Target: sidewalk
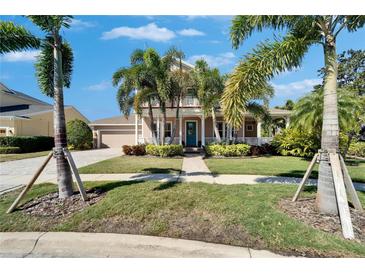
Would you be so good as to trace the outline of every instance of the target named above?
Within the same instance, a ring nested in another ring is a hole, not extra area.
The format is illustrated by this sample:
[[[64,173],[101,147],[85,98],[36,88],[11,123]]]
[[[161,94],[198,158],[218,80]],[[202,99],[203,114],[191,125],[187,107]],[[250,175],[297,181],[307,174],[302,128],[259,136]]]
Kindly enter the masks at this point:
[[[85,257],[103,257],[146,258],[220,258],[276,258],[285,257],[265,250],[256,250],[249,248],[187,240],[149,236],[124,234],[100,233],[53,232],[10,232],[8,233],[0,233],[0,257],[61,257],[65,258],[72,257],[76,258]]]

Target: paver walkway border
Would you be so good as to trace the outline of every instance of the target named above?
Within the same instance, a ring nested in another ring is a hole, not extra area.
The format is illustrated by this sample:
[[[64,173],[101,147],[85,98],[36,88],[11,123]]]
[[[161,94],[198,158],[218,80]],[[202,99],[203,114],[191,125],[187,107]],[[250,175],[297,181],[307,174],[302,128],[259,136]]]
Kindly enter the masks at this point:
[[[155,258],[181,257],[190,258],[217,258],[221,257],[230,258],[279,258],[284,256],[278,255],[266,250],[255,250],[250,248],[233,246],[196,241],[170,238],[140,235],[105,233],[88,233],[66,232],[4,232],[0,234],[0,257],[79,257],[104,257]]]

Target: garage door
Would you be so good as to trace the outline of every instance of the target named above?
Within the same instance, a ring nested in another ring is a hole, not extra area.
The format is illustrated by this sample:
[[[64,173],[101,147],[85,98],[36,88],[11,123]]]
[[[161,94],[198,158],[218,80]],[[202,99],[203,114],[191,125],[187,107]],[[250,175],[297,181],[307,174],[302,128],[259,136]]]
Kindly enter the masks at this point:
[[[101,134],[100,139],[101,137],[101,141],[100,143],[102,148],[110,147],[111,148],[120,148],[124,145],[134,145],[135,143],[135,135],[133,131],[102,131]]]

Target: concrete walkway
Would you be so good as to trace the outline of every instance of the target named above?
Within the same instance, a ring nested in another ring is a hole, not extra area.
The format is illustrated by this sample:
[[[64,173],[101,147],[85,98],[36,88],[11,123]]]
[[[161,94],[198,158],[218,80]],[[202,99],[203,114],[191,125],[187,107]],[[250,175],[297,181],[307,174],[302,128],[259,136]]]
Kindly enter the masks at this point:
[[[0,162],[0,193],[10,189],[16,188],[27,183],[31,178],[42,163],[46,157],[42,157],[30,158],[26,159],[6,162]],[[80,167],[95,163],[104,160],[122,155],[121,149],[96,149],[98,150],[77,151],[71,153],[77,166]],[[38,179],[37,182],[52,181],[56,181],[56,166],[55,159],[51,159],[47,166]]]
[[[86,233],[64,232],[7,232],[5,233],[0,233],[0,257],[74,257],[78,258],[83,257],[93,257],[156,258],[214,258],[224,257],[229,258],[237,257],[240,258],[275,258],[284,257],[265,250],[256,250],[249,248],[209,243],[198,241],[158,237],[138,235],[103,233]]]
[[[214,178],[211,172],[206,165],[203,159],[202,155],[196,154],[186,154],[184,158],[183,157],[182,172],[180,178],[182,182],[195,182],[197,181],[209,183],[214,183]]]

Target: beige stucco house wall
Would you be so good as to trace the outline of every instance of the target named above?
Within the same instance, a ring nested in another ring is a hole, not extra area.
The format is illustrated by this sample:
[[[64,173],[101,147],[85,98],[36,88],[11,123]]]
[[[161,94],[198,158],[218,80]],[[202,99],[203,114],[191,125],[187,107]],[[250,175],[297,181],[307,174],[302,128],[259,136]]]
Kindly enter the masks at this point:
[[[10,89],[0,82],[0,136],[54,136],[53,121],[53,106],[47,103],[25,94],[21,92]],[[65,106],[65,116],[66,122],[76,119],[79,119],[87,123],[90,121],[73,106]]]

